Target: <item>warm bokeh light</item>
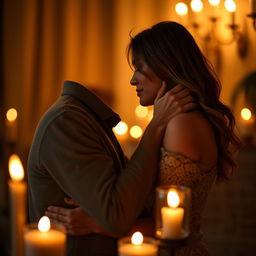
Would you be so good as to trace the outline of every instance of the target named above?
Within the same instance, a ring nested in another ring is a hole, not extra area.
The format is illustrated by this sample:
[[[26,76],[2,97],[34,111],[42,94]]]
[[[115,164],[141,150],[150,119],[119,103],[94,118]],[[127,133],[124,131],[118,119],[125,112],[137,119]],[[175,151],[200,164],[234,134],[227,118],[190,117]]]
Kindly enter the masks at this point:
[[[185,16],[188,12],[188,8],[186,4],[182,2],[178,2],[175,7],[175,10],[177,14],[181,16]]]
[[[147,116],[147,120],[150,122],[152,120],[154,112],[152,108],[151,111],[150,109]]]
[[[192,0],[190,4],[191,5],[191,9],[195,12],[199,12],[202,11],[203,8],[203,4],[201,0]]]
[[[143,242],[143,236],[141,232],[135,232],[132,236],[131,241],[133,245],[141,245]]]
[[[131,126],[130,133],[131,137],[136,138],[136,139],[141,137],[142,135],[142,131],[141,127],[140,127],[136,125],[132,127]]]
[[[122,121],[118,123],[113,129],[115,133],[119,135],[123,135],[127,133],[128,129],[128,125],[124,122]]]
[[[6,116],[7,120],[11,122],[15,121],[17,117],[17,113],[16,109],[12,108],[8,110],[6,114]]]
[[[47,216],[43,216],[39,221],[38,226],[39,231],[44,232],[48,232],[51,226],[49,218]]]
[[[220,0],[208,0],[210,4],[210,5],[214,6],[218,6],[220,4]]]
[[[177,208],[178,204],[179,206],[180,201],[179,197],[176,191],[172,190],[170,190],[167,195],[167,201],[169,206],[173,208]]]
[[[234,1],[232,0],[226,0],[224,4],[227,11],[230,12],[235,12],[236,10],[236,5]]]
[[[141,118],[145,118],[148,114],[148,112],[149,112],[147,107],[144,107],[140,105],[138,105],[135,110],[136,117],[137,116]]]
[[[15,181],[21,181],[24,177],[24,170],[20,159],[18,155],[14,154],[12,154],[9,159],[9,164],[8,162],[9,168],[9,172],[12,180]]]
[[[243,108],[241,111],[241,117],[245,120],[250,120],[252,116],[251,111],[247,108]]]

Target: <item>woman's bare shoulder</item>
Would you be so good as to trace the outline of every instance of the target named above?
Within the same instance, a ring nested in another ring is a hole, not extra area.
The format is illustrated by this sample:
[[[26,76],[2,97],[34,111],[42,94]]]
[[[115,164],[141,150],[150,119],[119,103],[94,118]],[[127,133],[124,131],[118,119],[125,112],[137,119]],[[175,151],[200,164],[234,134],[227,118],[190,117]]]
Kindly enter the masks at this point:
[[[168,150],[176,152],[181,153],[196,161],[200,161],[202,152],[202,145],[203,141],[207,136],[207,134],[211,128],[210,124],[208,122],[199,111],[192,111],[194,112],[183,113],[179,114],[172,119],[168,124],[166,130],[163,142],[163,146]]]

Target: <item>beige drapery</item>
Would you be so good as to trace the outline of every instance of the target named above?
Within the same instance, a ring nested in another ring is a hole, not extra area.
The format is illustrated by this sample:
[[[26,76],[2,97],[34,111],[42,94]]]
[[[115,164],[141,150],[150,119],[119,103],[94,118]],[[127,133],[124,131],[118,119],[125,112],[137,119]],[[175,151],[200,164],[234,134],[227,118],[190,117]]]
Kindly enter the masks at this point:
[[[136,124],[134,118],[134,109],[138,102],[134,89],[129,84],[131,73],[126,60],[125,50],[129,40],[129,34],[131,30],[135,33],[157,22],[165,20],[173,20],[190,23],[188,17],[182,20],[174,12],[174,6],[178,0],[3,0],[3,31],[2,35],[4,55],[3,81],[5,93],[5,110],[14,106],[18,111],[19,138],[18,143],[23,148],[29,148],[36,124],[41,116],[60,94],[63,81],[67,79],[82,82],[113,99],[111,105],[125,120],[130,125]],[[237,21],[243,30],[243,22],[249,23],[249,54],[244,60],[239,59],[236,50],[236,42],[228,46],[223,46],[222,67],[220,78],[223,83],[223,99],[228,103],[231,92],[237,81],[248,72],[255,68],[255,60],[256,46],[255,33],[252,29],[251,22],[246,16],[249,10],[249,4],[244,1],[237,1],[238,9]],[[223,10],[222,18],[229,19],[229,15]],[[208,20],[205,19],[201,26],[207,25]],[[229,76],[235,72],[236,76]],[[228,36],[229,31],[224,29]],[[226,29],[225,22],[222,24]]]
[[[37,122],[44,112],[55,100],[60,94],[63,81],[67,79],[81,82],[114,98],[112,104],[118,112],[127,113],[127,104],[136,105],[137,101],[134,93],[129,86],[130,72],[125,55],[125,49],[129,40],[129,33],[132,29],[137,31],[156,22],[170,17],[169,11],[170,1],[163,0],[159,1],[150,0],[26,0],[4,0],[4,74],[5,98],[5,108],[15,107],[18,111],[19,141],[21,148],[30,146],[31,141]],[[130,107],[128,114],[133,113]],[[126,119],[129,119],[129,114]]]

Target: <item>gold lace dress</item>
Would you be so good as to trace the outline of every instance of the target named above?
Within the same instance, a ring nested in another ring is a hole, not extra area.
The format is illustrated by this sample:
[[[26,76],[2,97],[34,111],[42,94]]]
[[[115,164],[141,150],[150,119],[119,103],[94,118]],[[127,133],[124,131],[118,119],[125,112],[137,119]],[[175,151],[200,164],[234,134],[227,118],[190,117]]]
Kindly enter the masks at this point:
[[[177,250],[176,256],[208,256],[209,254],[202,240],[202,234],[200,231],[200,225],[202,213],[205,206],[208,194],[215,179],[216,175],[216,168],[212,168],[212,169],[208,171],[204,171],[201,169],[199,164],[193,161],[187,157],[181,154],[168,151],[162,147],[161,150],[160,169],[159,174],[158,185],[181,185],[186,186],[191,188],[191,194],[192,192],[191,201],[190,224],[190,237],[187,246],[183,248]]]

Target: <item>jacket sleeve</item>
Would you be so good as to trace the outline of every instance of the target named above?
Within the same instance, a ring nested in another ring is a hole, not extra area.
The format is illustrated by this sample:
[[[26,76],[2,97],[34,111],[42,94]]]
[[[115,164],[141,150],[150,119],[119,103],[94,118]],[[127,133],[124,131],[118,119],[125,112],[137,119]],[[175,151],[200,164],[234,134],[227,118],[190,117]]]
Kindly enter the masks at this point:
[[[99,222],[104,227],[111,232],[117,235],[122,235],[128,232],[145,205],[147,197],[153,185],[155,179],[158,161],[157,156],[158,149],[149,149],[152,143],[146,137],[146,142],[139,147],[125,169],[120,172],[115,171],[111,155],[107,153],[102,136],[100,136],[100,132],[88,119],[84,114],[76,111],[66,111],[50,123],[43,136],[38,156],[41,166],[48,171],[55,181],[65,193],[78,202],[85,211]],[[154,142],[152,146],[157,146]]]

